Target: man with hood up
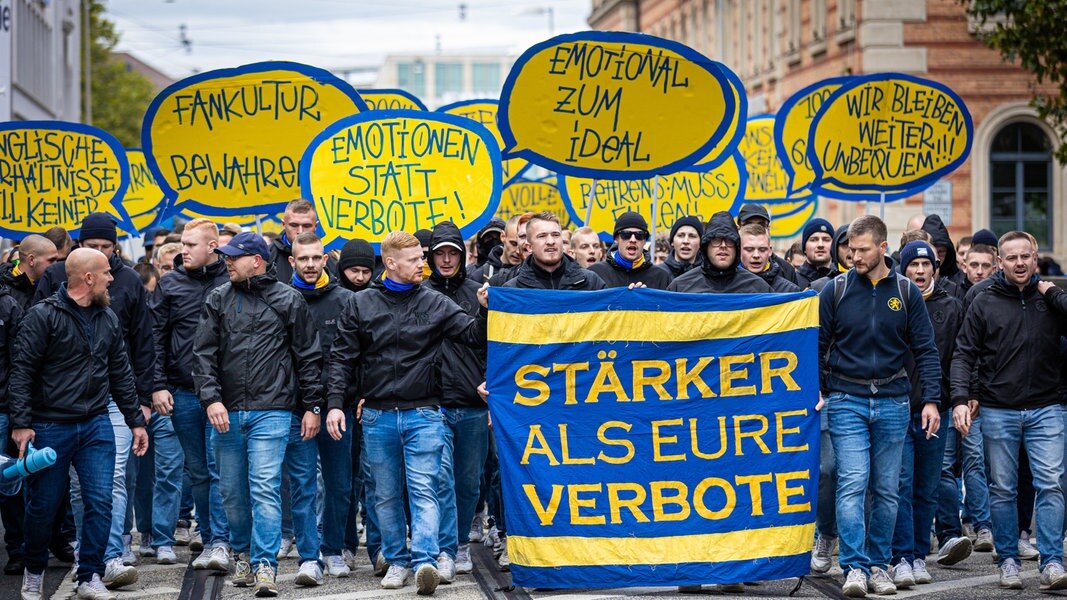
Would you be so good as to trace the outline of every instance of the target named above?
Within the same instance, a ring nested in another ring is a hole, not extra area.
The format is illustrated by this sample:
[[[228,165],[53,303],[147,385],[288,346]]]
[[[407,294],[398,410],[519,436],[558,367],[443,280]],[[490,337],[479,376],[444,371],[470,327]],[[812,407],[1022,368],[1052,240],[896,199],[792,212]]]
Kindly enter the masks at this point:
[[[700,250],[700,240],[704,230],[704,224],[698,217],[686,216],[676,220],[671,229],[669,237],[671,251],[663,262],[656,268],[668,272],[671,280],[701,265],[703,261]]]
[[[655,268],[649,254],[644,248],[649,236],[648,225],[643,216],[636,212],[630,211],[619,216],[614,227],[615,249],[604,261],[594,264],[588,269],[601,277],[608,288],[625,287],[636,284],[642,284],[648,288],[665,290],[672,277],[664,270]]]
[[[484,254],[479,253],[479,260],[484,258],[484,262],[470,272],[469,277],[480,285],[491,280],[497,280],[502,276],[507,277],[506,273],[521,264],[523,259],[523,245],[525,241],[525,230],[523,229],[520,236],[520,219],[523,215],[513,215],[508,220],[500,237],[501,243]]]
[[[741,263],[745,269],[757,275],[767,283],[775,293],[788,293],[801,291],[799,287],[784,277],[780,265],[772,259],[772,251],[768,231],[762,226],[755,224],[743,225],[739,230],[740,239]]]
[[[442,581],[451,581],[457,573],[471,573],[473,566],[467,538],[468,525],[474,517],[480,493],[481,477],[489,445],[488,405],[478,396],[477,387],[485,378],[487,356],[484,349],[466,346],[445,338],[438,351],[437,360],[441,378],[442,402],[445,424],[445,450],[442,456],[441,476],[438,485],[438,496],[440,503],[440,522],[438,568]],[[432,273],[426,285],[451,299],[472,317],[477,317],[480,309],[477,292],[480,286],[466,276],[466,258],[461,232],[451,221],[445,221],[434,227],[430,243]]]
[[[693,269],[672,281],[666,290],[690,293],[772,293],[772,288],[758,276],[745,270],[739,270],[740,258],[740,237],[729,212],[721,210],[712,216],[701,238],[701,253],[704,259],[700,269]]]
[[[501,218],[494,216],[490,220],[478,233],[476,238],[477,250],[477,259],[476,266],[480,267],[485,264],[488,259],[490,253],[496,248],[503,245],[501,238],[506,227],[506,223]]]
[[[961,271],[957,263],[957,254],[956,249],[950,237],[947,229],[940,216],[935,214],[927,216],[921,228],[929,233],[933,240],[932,245],[936,250],[940,264],[939,278],[950,281],[957,286],[962,285],[966,275]]]

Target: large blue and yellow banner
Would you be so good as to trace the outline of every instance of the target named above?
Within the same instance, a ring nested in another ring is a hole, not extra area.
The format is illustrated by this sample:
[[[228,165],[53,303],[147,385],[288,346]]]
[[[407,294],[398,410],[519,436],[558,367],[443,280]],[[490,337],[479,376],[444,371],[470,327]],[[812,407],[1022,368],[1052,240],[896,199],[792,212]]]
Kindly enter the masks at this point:
[[[788,578],[807,574],[815,526],[819,448],[817,335],[819,298],[810,293],[770,295],[699,295],[619,288],[597,292],[566,292],[493,288],[490,293],[488,390],[501,470],[513,581],[518,586],[555,588],[709,584]]]

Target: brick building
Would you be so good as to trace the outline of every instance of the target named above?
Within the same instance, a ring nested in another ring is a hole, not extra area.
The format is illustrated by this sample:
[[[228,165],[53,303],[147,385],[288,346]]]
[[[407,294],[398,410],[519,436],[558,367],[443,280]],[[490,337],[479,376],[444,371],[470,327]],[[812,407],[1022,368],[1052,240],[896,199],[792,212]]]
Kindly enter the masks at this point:
[[[752,114],[773,113],[793,92],[822,79],[835,76],[890,71],[910,73],[942,82],[962,96],[974,119],[975,133],[970,159],[940,184],[942,199],[950,187],[951,211],[939,209],[956,240],[986,226],[999,233],[1024,227],[1039,239],[1043,251],[1061,259],[1067,256],[1067,169],[1056,163],[1051,151],[1059,144],[1057,134],[1028,106],[1032,76],[1017,66],[1004,61],[974,36],[977,24],[969,21],[963,7],[955,0],[593,0],[588,22],[593,29],[638,31],[676,40],[730,66],[745,82]],[[892,244],[910,216],[936,205],[937,194],[920,194],[885,207]],[[864,204],[823,200],[818,211],[837,225],[865,212]]]

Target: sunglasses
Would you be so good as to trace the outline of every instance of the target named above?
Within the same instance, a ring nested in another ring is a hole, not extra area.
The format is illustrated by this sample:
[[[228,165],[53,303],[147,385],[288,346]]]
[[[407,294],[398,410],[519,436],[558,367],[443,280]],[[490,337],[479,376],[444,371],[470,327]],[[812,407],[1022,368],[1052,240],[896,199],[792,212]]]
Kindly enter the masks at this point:
[[[648,239],[650,233],[642,231],[624,230],[617,233],[617,235],[621,240],[635,239],[638,241],[644,241]]]

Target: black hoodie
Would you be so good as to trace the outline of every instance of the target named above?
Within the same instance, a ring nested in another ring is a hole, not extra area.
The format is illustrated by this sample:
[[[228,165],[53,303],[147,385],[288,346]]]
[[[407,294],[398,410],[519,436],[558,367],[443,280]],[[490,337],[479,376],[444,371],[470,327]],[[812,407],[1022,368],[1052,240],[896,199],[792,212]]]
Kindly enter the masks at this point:
[[[532,255],[528,258],[514,270],[514,276],[505,283],[503,287],[520,288],[592,291],[605,289],[605,283],[597,274],[589,270],[581,268],[575,260],[564,254],[562,258],[562,264],[556,269],[550,273],[537,265]]]
[[[949,280],[956,284],[961,284],[965,276],[958,266],[956,249],[940,216],[936,215],[927,216],[921,228],[932,236],[932,246],[946,248],[945,259],[940,263],[939,274],[940,278]]]
[[[470,271],[469,278],[476,282],[479,286],[484,283],[499,276],[502,272],[506,272],[512,268],[512,266],[503,264],[502,259],[504,248],[502,245],[498,245],[490,251],[484,261],[478,266]]]
[[[19,303],[24,312],[33,304],[33,299],[35,292],[35,284],[31,282],[25,273],[21,273],[17,276],[13,275],[13,270],[16,265],[13,263],[4,263],[0,265],[0,284],[9,289],[12,297]]]
[[[626,287],[633,283],[642,282],[647,288],[665,290],[673,278],[668,273],[661,269],[655,268],[648,252],[644,252],[644,261],[638,268],[628,269],[618,264],[612,251],[605,260],[591,265],[588,269],[600,276],[607,288]]]
[[[293,285],[294,289],[302,295],[306,301],[312,322],[318,332],[323,359],[322,376],[321,380],[324,391],[328,383],[330,350],[336,334],[338,321],[342,307],[348,298],[352,297],[355,293],[341,286],[337,280],[327,272],[329,279],[327,284],[321,288],[305,289]],[[355,397],[354,392],[347,400],[351,402]]]
[[[478,253],[477,262],[477,266],[480,267],[488,260],[489,255],[493,249],[502,245],[499,232],[495,237],[484,237],[487,230],[494,229],[503,232],[506,227],[506,223],[498,217],[493,216],[485,226],[480,229],[477,235],[477,247]]]
[[[768,260],[769,268],[755,274],[771,286],[774,293],[790,293],[802,291],[801,288],[783,276],[781,267],[776,261]]]
[[[956,346],[956,339],[963,319],[962,302],[948,293],[943,287],[935,286],[929,298],[926,298],[924,304],[930,318],[934,334],[934,341],[937,348],[941,370],[941,380],[940,387],[941,393],[939,411],[944,412],[953,409],[950,391],[950,377],[951,365]],[[914,359],[910,352],[905,359],[905,368],[912,383],[910,394],[911,413],[920,413],[924,405],[922,396],[921,377]]]
[[[678,277],[695,268],[701,267],[703,260],[699,253],[693,263],[683,262],[677,259],[672,250],[662,264],[656,265],[656,268],[665,271],[670,277],[670,281]]]
[[[832,263],[835,267],[825,276],[816,280],[811,282],[808,287],[820,293],[825,285],[834,278],[847,271],[846,266],[841,263],[838,253],[839,246],[847,243],[848,224],[838,227],[833,237],[831,251]]]
[[[0,286],[0,414],[8,414],[8,384],[11,371],[11,351],[14,343],[18,325],[22,319],[24,312],[23,308],[12,294],[9,288],[5,286]],[[0,440],[0,452],[7,446],[7,440]]]
[[[485,348],[463,345],[446,338],[442,342],[437,353],[437,362],[441,379],[442,405],[446,407],[486,408],[486,404],[477,393],[477,386],[485,380],[487,354]],[[472,317],[478,317],[481,307],[476,296],[481,284],[467,278],[465,248],[460,231],[452,222],[442,222],[433,229],[430,245],[431,251],[441,243],[450,242],[460,248],[460,266],[456,274],[446,278],[438,272],[431,262],[431,276],[425,284],[448,297]]]
[[[743,269],[737,269],[740,262],[740,237],[731,215],[724,210],[714,214],[706,227],[701,239],[701,255],[705,258],[700,269],[693,269],[672,281],[666,290],[690,293],[772,293],[772,287],[758,276]],[[707,257],[709,242],[715,238],[721,238],[729,240],[734,245],[735,255],[733,262],[725,269],[716,269]]]

